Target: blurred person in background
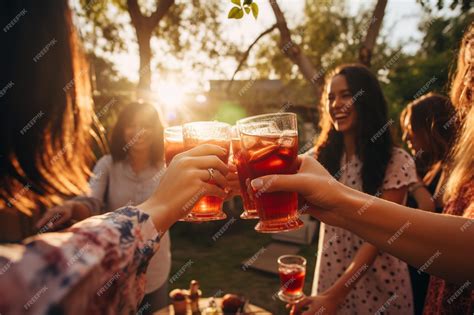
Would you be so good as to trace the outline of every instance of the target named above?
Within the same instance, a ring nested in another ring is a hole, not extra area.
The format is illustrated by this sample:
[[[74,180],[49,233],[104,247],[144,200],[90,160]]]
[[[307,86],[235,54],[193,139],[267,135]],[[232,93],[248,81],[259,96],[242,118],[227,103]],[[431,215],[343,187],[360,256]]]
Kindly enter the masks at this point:
[[[96,164],[93,171],[93,175],[89,183],[90,191],[88,195],[75,198],[66,202],[62,205],[49,209],[37,224],[37,228],[40,228],[54,218],[59,218],[51,225],[52,230],[77,216],[77,212],[104,213],[125,206],[135,206],[142,203],[151,196],[159,184],[160,177],[164,167],[163,121],[153,105],[139,102],[134,102],[126,106],[119,114],[117,122],[112,130],[110,142],[111,153],[102,157]],[[151,260],[146,275],[145,297],[142,304],[150,304],[145,313],[149,313],[164,307],[168,304],[168,279],[171,267],[170,237],[168,231],[161,236],[160,248]],[[81,209],[85,207],[89,209]]]
[[[449,98],[434,93],[430,93],[411,102],[402,112],[400,119],[401,126],[403,131],[403,139],[416,159],[418,172],[422,177],[422,181],[414,185],[423,185],[427,187],[429,192],[433,197],[436,207],[435,209],[439,214],[442,210],[442,189],[445,178],[448,165],[449,152],[455,138],[457,126],[458,126],[456,112]],[[424,195],[417,198],[417,187],[410,187],[410,190],[418,205],[417,208],[429,210],[425,205],[429,203]],[[415,204],[408,204],[415,206]]]
[[[447,174],[449,152],[455,139],[457,124],[457,118],[455,110],[449,98],[435,93],[429,93],[408,104],[401,114],[400,122],[403,133],[403,139],[411,151],[417,162],[418,174],[423,177],[416,183],[410,185],[409,190],[410,197],[407,202],[407,206],[429,211],[442,212],[442,192]],[[409,265],[410,275],[414,296],[416,314],[422,314],[429,281],[429,275]]]

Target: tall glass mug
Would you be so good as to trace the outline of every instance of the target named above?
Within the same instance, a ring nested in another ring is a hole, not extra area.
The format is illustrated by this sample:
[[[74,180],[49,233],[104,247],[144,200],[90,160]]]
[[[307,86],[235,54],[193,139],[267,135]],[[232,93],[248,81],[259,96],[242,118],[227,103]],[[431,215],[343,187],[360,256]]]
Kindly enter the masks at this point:
[[[297,116],[293,113],[276,113],[249,117],[239,120],[237,124],[241,138],[242,154],[247,165],[251,179],[266,175],[285,174],[293,174],[297,172],[298,135],[297,126]],[[265,233],[273,233],[297,229],[303,226],[303,222],[298,217],[298,198],[296,193],[290,192],[275,192],[267,193],[264,186],[253,194],[260,220],[254,230]]]
[[[229,152],[230,151],[231,135],[231,128],[229,124],[214,121],[191,122],[183,125],[183,134],[184,148],[188,150],[198,145],[208,143],[218,145],[224,148]],[[198,202],[194,206],[190,214],[182,220],[184,221],[197,222],[219,220],[225,219],[228,216],[222,211],[223,199],[215,196],[205,196],[200,198]],[[222,160],[226,165],[228,162],[228,154]]]
[[[233,125],[232,130],[232,150],[233,162],[236,166],[238,175],[244,211],[240,217],[243,219],[258,219],[258,214],[256,208],[255,202],[249,195],[246,182],[247,179],[250,178],[248,167],[242,155],[241,148],[240,136],[237,127]]]
[[[184,147],[182,131],[182,126],[173,126],[165,128],[164,133],[165,162],[167,166],[169,165],[174,156],[184,151],[185,151]]]

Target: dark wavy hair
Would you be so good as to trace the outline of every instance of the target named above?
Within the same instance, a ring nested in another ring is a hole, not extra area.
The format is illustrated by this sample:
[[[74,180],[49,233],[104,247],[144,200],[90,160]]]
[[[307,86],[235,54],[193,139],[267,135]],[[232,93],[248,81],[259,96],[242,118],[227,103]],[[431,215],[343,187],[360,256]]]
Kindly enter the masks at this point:
[[[0,130],[2,136],[0,142],[0,208],[18,210],[31,217],[40,210],[59,204],[65,199],[85,193],[88,187],[89,167],[95,158],[91,141],[95,139],[102,139],[94,112],[89,75],[89,67],[73,24],[72,15],[66,0],[52,1],[18,0],[18,1],[0,1],[0,24],[3,29],[0,33],[0,41],[5,49],[0,49]]]
[[[145,102],[134,102],[127,105],[120,113],[117,122],[112,131],[110,142],[110,150],[114,163],[125,159],[128,151],[123,149],[126,147],[125,134],[125,130],[129,125],[135,115],[142,112],[146,113],[147,120],[146,123],[147,127],[151,129],[151,136],[153,140],[151,148],[151,164],[156,165],[164,160],[164,142],[163,137],[164,127],[162,119],[160,114],[153,105]]]
[[[419,134],[423,137],[428,140],[428,147],[422,156],[424,171],[428,175],[427,179],[431,179],[433,176],[430,171],[434,171],[433,167],[438,163],[447,163],[448,156],[456,136],[456,131],[459,124],[457,115],[454,107],[449,98],[435,93],[428,93],[408,104],[406,108],[401,112],[400,121],[402,131],[409,127],[405,124],[407,119],[413,132]]]
[[[320,123],[321,133],[316,144],[316,154],[318,159],[337,180],[341,176],[340,164],[343,153],[343,134],[335,130],[330,118],[329,114],[325,108],[328,101],[327,89],[333,77],[339,75],[345,76],[350,92],[354,97],[354,107],[357,114],[356,131],[356,154],[362,163],[362,171],[363,191],[369,194],[376,194],[383,184],[386,169],[392,154],[394,144],[389,128],[393,121],[388,119],[388,110],[386,101],[379,83],[374,74],[366,67],[360,64],[346,64],[338,67],[327,77],[321,107],[321,118]]]

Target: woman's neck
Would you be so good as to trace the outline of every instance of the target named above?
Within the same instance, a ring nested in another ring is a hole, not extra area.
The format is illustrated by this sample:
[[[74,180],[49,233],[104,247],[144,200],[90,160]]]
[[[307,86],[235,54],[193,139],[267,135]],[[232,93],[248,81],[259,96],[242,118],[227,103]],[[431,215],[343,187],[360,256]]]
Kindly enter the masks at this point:
[[[138,173],[148,167],[150,162],[150,151],[148,150],[142,150],[144,151],[133,152],[135,151],[130,151],[128,155],[128,162],[130,163],[132,170],[136,173]]]
[[[345,155],[346,153],[346,158],[349,159],[353,157],[356,153],[356,137],[354,132],[345,132],[344,134],[343,132],[344,149]]]

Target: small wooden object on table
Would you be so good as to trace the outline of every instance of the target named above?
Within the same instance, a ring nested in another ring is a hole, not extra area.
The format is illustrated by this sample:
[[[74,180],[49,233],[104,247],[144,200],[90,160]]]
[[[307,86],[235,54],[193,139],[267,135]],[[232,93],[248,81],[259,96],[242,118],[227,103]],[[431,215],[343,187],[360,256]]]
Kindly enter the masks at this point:
[[[248,304],[247,311],[245,314],[256,314],[260,315],[260,314],[264,315],[268,314],[272,314],[272,313],[264,309],[252,304]],[[175,315],[175,313],[172,305],[169,305],[169,306],[162,309],[154,313],[154,315]],[[199,307],[201,311],[201,312],[209,306],[209,303],[212,298],[201,298],[199,301]],[[219,307],[222,303],[222,298],[214,298],[214,299]],[[188,307],[186,315],[191,315],[192,313],[190,308]]]

